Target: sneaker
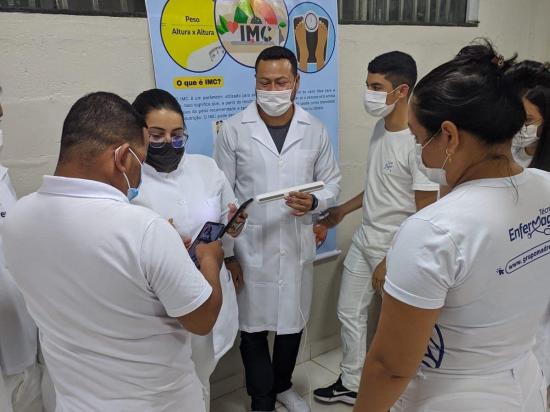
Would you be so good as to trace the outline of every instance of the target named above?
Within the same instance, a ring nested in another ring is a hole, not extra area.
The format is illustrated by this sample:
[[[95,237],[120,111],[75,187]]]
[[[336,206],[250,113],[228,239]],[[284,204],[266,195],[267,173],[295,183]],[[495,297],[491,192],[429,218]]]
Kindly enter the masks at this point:
[[[310,412],[310,408],[306,401],[301,397],[299,395],[294,389],[291,388],[281,393],[277,394],[276,399],[290,412]]]
[[[314,390],[314,397],[318,400],[328,403],[342,402],[351,405],[355,405],[356,400],[357,396],[357,392],[351,391],[344,387],[341,380],[340,376],[337,381],[333,384],[325,388],[321,388]]]

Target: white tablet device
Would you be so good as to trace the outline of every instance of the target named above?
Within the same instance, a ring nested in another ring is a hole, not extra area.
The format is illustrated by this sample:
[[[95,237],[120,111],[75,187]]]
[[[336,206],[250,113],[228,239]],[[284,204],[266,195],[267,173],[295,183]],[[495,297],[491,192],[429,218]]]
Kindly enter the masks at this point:
[[[325,184],[321,180],[316,182],[310,183],[283,189],[255,196],[255,200],[260,203],[264,203],[277,200],[282,199],[291,192],[301,192],[308,193],[320,190],[324,188]]]

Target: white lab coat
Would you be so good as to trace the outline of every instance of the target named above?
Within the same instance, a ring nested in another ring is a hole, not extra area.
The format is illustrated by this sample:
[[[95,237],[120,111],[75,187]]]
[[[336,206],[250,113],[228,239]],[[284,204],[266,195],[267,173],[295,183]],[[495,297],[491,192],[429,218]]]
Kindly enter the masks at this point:
[[[240,329],[249,332],[269,330],[282,334],[297,333],[303,329],[309,317],[312,295],[313,262],[315,255],[315,246],[311,214],[298,218],[291,215],[292,210],[280,200],[263,205],[253,204],[248,210],[247,230],[235,241],[235,253],[243,266],[244,276],[244,287],[238,297]],[[319,201],[317,213],[335,204],[339,194],[341,175],[326,129],[320,121],[296,105],[293,119],[280,155],[268,130],[258,113],[256,105],[254,101],[243,111],[225,121],[216,141],[214,156],[220,168],[224,171],[240,202],[259,194],[301,184],[322,180],[326,185],[323,190],[315,193]]]
[[[237,201],[224,175],[219,169],[213,159],[201,155],[185,154],[176,170],[170,173],[160,173],[148,164],[143,164],[142,182],[139,196],[132,202],[152,209],[167,219],[172,218],[175,227],[181,236],[195,238],[206,221],[227,223],[228,204]],[[238,312],[235,289],[230,274],[223,264],[220,273],[220,280],[223,298],[222,307],[212,333],[204,337],[193,336],[193,350],[202,346],[207,347],[212,345],[201,344],[195,345],[195,340],[213,339],[214,357],[216,362],[232,347],[238,330]],[[225,256],[233,256],[233,240],[227,234],[223,240]]]

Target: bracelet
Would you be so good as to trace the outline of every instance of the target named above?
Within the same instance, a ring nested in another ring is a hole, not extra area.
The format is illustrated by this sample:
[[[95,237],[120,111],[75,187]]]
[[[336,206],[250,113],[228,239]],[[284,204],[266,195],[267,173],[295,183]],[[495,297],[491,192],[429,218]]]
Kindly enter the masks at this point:
[[[228,263],[237,262],[238,260],[239,259],[235,256],[232,256],[224,258],[224,262],[227,264]]]

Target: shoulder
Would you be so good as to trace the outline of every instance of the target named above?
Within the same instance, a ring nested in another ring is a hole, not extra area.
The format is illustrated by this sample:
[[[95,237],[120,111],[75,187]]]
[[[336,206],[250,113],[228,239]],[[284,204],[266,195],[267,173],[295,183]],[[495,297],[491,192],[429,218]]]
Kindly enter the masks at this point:
[[[540,179],[547,182],[550,182],[550,172],[539,169],[531,168],[527,168],[529,169],[525,169],[527,173],[529,173],[532,177],[536,179]]]
[[[233,128],[237,127],[244,122],[247,118],[256,117],[258,116],[256,105],[255,101],[248,105],[245,109],[237,113],[225,120],[223,120],[222,128],[226,128],[229,127]]]
[[[217,174],[220,170],[217,164],[214,159],[208,156],[200,154],[187,154],[186,152],[184,162],[184,171],[196,172],[198,171],[204,175],[213,175]]]
[[[309,112],[305,110],[297,104],[295,104],[295,116],[297,116],[298,120],[307,123],[313,127],[313,128],[321,130],[325,129],[325,126],[323,122],[315,116]]]

